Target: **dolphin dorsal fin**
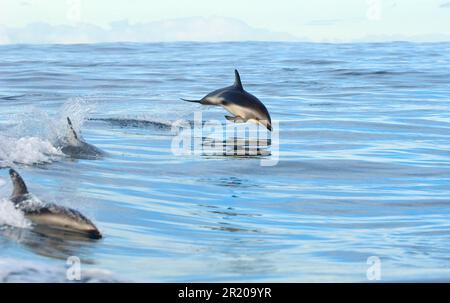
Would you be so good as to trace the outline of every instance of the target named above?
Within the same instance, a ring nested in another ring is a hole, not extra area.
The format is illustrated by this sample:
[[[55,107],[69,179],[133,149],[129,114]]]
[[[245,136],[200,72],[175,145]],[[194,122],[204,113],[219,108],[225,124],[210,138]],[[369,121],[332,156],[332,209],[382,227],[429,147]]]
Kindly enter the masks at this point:
[[[28,191],[25,183],[22,178],[14,169],[10,169],[9,172],[13,185],[13,191],[11,197],[12,198],[13,198],[28,194]]]
[[[235,70],[235,81],[234,86],[237,88],[241,90],[244,90],[240,77],[238,70]]]
[[[68,137],[69,143],[71,143],[73,144],[79,141],[78,135],[77,134],[73,127],[72,123],[69,117],[67,117],[67,120],[69,129],[69,133]]]

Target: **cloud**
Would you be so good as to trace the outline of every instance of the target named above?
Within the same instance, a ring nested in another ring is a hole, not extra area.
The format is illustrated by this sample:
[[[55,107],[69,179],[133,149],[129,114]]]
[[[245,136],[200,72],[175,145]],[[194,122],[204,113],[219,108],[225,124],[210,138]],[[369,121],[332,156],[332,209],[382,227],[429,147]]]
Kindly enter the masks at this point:
[[[335,25],[341,22],[343,22],[343,20],[339,19],[321,19],[319,20],[313,20],[305,23],[305,25],[310,26],[330,26]]]
[[[33,23],[21,28],[0,27],[0,44],[29,43],[60,43],[64,44],[83,43],[120,42],[160,42],[183,41],[215,42],[228,41],[294,41],[298,39],[290,34],[255,28],[237,19],[218,17],[193,17],[179,19],[167,20],[145,23],[129,24],[128,20],[114,22],[110,24],[109,28],[103,28],[90,24],[82,23],[74,25],[52,25],[45,23]]]
[[[305,37],[296,37],[290,34],[252,27],[244,22],[233,18],[217,17],[192,17],[143,23],[130,24],[127,20],[113,22],[106,28],[86,23],[78,23],[70,25],[51,25],[47,23],[32,23],[20,28],[13,28],[0,25],[0,44],[16,44],[20,43],[39,44],[68,44],[91,43],[124,42],[168,42],[183,41],[206,42],[241,41],[309,41],[334,43],[363,42],[385,42],[396,41],[429,42],[450,41],[450,35],[442,33],[417,35],[381,34],[376,35],[367,33],[356,37],[324,37],[320,39],[315,39],[308,29],[314,30],[316,28],[323,32],[338,25],[360,26],[356,24],[366,21],[363,19],[354,19],[350,20],[334,19],[313,20],[305,24]]]
[[[443,3],[438,7],[443,8],[450,8],[450,2],[445,2],[447,3]]]

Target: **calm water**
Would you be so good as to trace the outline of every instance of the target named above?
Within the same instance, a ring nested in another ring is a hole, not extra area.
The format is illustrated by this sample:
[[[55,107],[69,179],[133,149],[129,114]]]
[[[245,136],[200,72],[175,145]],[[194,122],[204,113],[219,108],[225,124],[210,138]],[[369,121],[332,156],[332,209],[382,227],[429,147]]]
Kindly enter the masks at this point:
[[[114,44],[59,46],[0,46],[0,167],[0,280],[31,280],[64,281],[67,256],[81,257],[85,279],[115,281],[366,281],[367,257],[376,256],[381,259],[381,277],[383,281],[450,280],[450,44],[414,44],[406,43],[372,44],[234,43],[208,44],[175,43],[171,44]],[[280,154],[278,166],[262,167],[259,161],[275,156],[251,157],[173,155],[171,145],[175,135],[170,128],[171,123],[179,119],[193,120],[195,111],[203,110],[203,119],[225,120],[223,108],[208,108],[180,101],[179,97],[198,98],[214,89],[233,84],[233,68],[239,69],[245,88],[265,102],[273,120],[279,121]],[[27,226],[25,219],[11,207],[7,201],[11,188],[6,166],[13,166],[21,172],[32,192],[42,199],[79,209],[94,221],[105,235],[99,242],[68,240],[41,234]],[[107,152],[108,156],[98,160],[76,160],[65,157],[53,145],[54,137],[65,131],[65,115],[70,115],[86,140]]]

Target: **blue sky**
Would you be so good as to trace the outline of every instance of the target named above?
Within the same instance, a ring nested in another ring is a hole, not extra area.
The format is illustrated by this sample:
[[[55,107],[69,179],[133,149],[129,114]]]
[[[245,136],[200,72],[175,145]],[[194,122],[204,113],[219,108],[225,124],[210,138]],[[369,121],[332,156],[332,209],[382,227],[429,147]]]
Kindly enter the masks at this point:
[[[24,40],[28,36],[21,32],[11,32],[10,28],[22,28],[31,32],[33,27],[25,27],[36,22],[43,22],[55,27],[65,25],[81,29],[84,23],[110,31],[110,23],[117,21],[128,21],[120,23],[124,26],[154,22],[153,27],[160,26],[167,31],[179,31],[170,35],[166,35],[160,40],[220,40],[220,33],[232,40],[248,39],[255,35],[255,39],[284,40],[284,38],[313,41],[329,41],[334,42],[368,40],[450,40],[450,0],[309,0],[221,0],[167,0],[161,1],[135,0],[0,0],[0,25],[3,29],[3,40],[17,42],[13,34],[22,35]],[[202,31],[209,27],[209,21],[214,23],[213,30],[203,33],[200,38],[195,34],[180,30],[184,21],[192,31]],[[93,35],[87,26],[82,29],[85,35],[81,37],[79,33],[76,39],[85,39],[89,42],[95,42],[101,35]],[[164,20],[178,20],[176,25],[166,26]],[[200,23],[193,24],[193,20],[198,17],[208,17]],[[284,35],[265,35],[262,31],[279,33]],[[249,28],[241,28],[237,21],[243,22]],[[134,40],[145,39],[145,37],[135,35]],[[118,40],[125,39],[127,35],[123,36],[118,35]],[[245,35],[238,35],[239,31],[247,31]],[[154,34],[151,39],[158,40],[158,36]],[[234,19],[229,24],[227,18]],[[128,33],[136,28],[130,27]],[[222,18],[219,23],[215,18]]]

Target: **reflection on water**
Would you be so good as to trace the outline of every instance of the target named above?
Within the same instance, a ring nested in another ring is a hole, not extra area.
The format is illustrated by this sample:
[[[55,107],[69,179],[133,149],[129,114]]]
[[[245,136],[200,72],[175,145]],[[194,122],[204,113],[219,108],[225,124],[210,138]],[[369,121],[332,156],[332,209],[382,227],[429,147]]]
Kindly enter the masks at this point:
[[[243,233],[252,232],[256,233],[259,231],[255,230],[249,230],[241,228],[235,227],[234,227],[230,224],[226,222],[218,222],[218,226],[204,227],[209,229],[218,231],[235,232]]]
[[[92,240],[79,234],[55,229],[42,226],[35,226],[31,229],[20,228],[7,226],[3,226],[0,230],[0,235],[21,245],[39,255],[52,258],[64,260],[71,256],[77,256],[86,264],[92,264],[96,261],[89,258],[88,250],[95,248],[95,240]]]
[[[242,138],[236,137],[232,138],[228,138],[225,140],[219,141],[221,140],[215,140],[212,138],[205,137],[202,142],[204,146],[210,145],[214,147],[215,146],[229,146],[236,147],[234,146],[241,147],[253,146],[262,147],[267,147],[271,145],[271,139],[262,139]]]
[[[232,137],[225,140],[218,140],[213,138],[207,137],[203,137],[201,145],[202,155],[205,156],[222,156],[245,157],[271,156],[271,151],[267,149],[271,144],[271,139],[247,138]]]

